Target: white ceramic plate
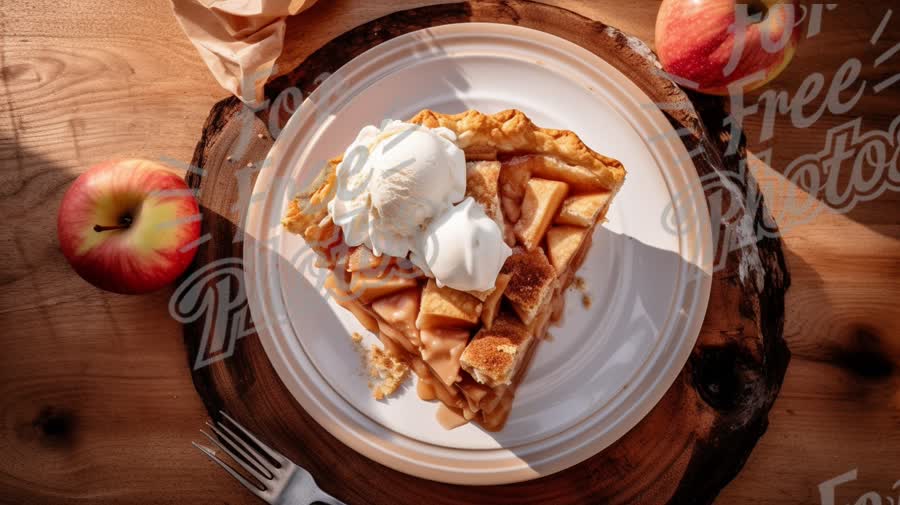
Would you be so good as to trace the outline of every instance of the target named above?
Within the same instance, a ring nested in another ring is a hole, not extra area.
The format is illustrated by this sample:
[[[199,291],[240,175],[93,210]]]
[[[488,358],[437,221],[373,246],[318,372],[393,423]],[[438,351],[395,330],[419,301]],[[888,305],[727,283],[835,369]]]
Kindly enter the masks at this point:
[[[712,246],[707,209],[695,170],[675,131],[642,91],[612,66],[581,47],[542,32],[507,25],[467,23],[427,29],[395,38],[357,57],[327,79],[293,115],[272,150],[257,180],[246,223],[245,268],[251,310],[263,345],[279,376],[303,408],[340,440],[370,458],[401,471],[435,480],[465,484],[499,484],[531,479],[567,468],[602,450],[638,423],[656,404],[681,370],[696,340],[709,298]],[[573,130],[593,149],[622,161],[629,173],[582,269],[593,300],[592,308],[584,309],[579,293],[569,292],[563,326],[551,329],[552,341],[542,343],[518,393],[507,426],[499,433],[489,433],[472,424],[448,432],[433,420],[437,404],[419,401],[411,384],[386,402],[373,400],[349,334],[364,331],[355,318],[328,299],[322,286],[324,272],[312,267],[313,255],[301,238],[281,231],[279,221],[291,196],[311,181],[327,159],[341,153],[362,126],[391,118],[407,119],[424,107],[451,114],[473,108],[489,114],[508,108],[519,108],[539,126]]]

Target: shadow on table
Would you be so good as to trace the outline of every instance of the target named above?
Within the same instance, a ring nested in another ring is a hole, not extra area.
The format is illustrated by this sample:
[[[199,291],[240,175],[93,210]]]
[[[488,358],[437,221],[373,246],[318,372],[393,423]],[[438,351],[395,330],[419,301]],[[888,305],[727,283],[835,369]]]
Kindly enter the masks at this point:
[[[879,335],[875,328],[863,321],[852,321],[848,324],[835,325],[841,316],[830,298],[821,275],[800,256],[794,253],[789,247],[785,247],[785,255],[795,282],[790,292],[786,321],[800,321],[807,322],[802,326],[795,326],[793,334],[786,329],[785,336],[793,353],[799,358],[829,363],[841,368],[854,376],[857,380],[847,384],[859,389],[858,396],[865,397],[879,389],[879,385],[892,376],[897,367],[898,356],[893,355],[885,336]]]

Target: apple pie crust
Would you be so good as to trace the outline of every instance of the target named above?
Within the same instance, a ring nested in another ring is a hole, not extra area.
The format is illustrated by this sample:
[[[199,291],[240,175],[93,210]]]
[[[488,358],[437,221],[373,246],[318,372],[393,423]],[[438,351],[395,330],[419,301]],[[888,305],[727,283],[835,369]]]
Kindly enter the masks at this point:
[[[375,256],[363,246],[349,247],[342,241],[341,231],[328,217],[327,206],[336,189],[335,171],[342,158],[333,158],[308,188],[291,201],[282,223],[288,231],[302,235],[318,256],[317,265],[329,270],[326,285],[339,305],[352,312],[362,325],[378,336],[389,354],[408,364],[418,378],[417,391],[422,400],[439,400],[442,404],[438,418],[448,428],[473,420],[489,431],[500,430],[506,422],[516,390],[539,343],[546,336],[549,325],[562,317],[565,291],[587,254],[595,226],[602,221],[612,200],[624,182],[625,170],[620,162],[592,151],[571,131],[538,128],[519,110],[507,110],[490,116],[472,110],[451,116],[424,109],[409,121],[427,127],[445,127],[454,132],[467,160],[467,196],[471,196],[499,226],[513,253],[502,268],[493,289],[482,292],[465,292],[439,286],[404,258]]]

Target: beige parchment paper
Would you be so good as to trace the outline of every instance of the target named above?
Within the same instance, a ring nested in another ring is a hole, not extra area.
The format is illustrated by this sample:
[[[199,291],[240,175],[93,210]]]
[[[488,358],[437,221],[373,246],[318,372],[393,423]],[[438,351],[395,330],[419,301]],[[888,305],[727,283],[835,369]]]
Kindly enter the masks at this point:
[[[174,13],[181,26],[220,85],[251,106],[262,102],[264,84],[273,71],[275,62],[282,51],[287,16],[299,13],[314,4],[316,0],[172,0]]]

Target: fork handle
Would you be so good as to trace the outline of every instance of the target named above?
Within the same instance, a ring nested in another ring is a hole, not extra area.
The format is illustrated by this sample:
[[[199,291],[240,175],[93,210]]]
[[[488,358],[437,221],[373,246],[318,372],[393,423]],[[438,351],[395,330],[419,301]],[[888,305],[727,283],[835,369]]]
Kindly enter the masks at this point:
[[[322,503],[328,505],[346,505],[345,503],[321,491],[320,491],[313,500],[312,504],[317,504]]]

